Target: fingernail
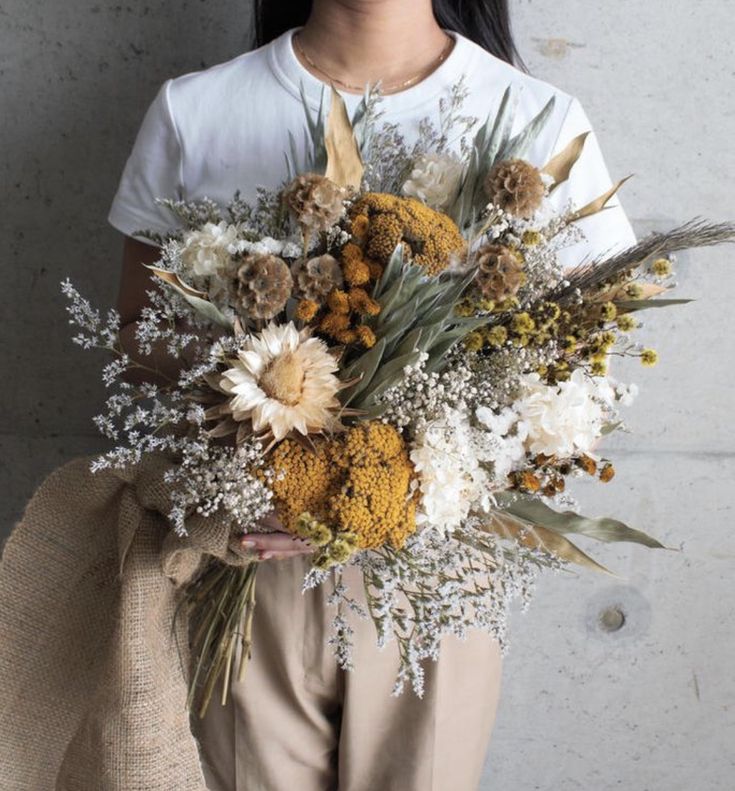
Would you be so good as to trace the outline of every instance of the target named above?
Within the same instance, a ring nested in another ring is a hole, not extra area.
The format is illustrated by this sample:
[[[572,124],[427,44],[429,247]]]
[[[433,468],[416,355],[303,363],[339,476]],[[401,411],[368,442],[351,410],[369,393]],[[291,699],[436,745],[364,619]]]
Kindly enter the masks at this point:
[[[265,551],[260,553],[260,555],[261,559],[266,560],[271,559],[274,555],[274,553],[270,551]]]
[[[257,545],[256,542],[249,540],[244,540],[241,542],[241,546],[246,549],[255,549]]]

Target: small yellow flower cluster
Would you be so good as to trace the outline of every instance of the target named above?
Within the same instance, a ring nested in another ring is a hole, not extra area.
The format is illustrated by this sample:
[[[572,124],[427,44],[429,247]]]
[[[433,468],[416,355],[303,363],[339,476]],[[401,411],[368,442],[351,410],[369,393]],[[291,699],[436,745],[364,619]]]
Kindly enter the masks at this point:
[[[364,348],[370,348],[377,342],[373,330],[363,322],[367,318],[380,314],[380,305],[369,296],[368,289],[382,274],[382,268],[378,263],[365,259],[359,245],[350,241],[342,249],[340,256],[346,290],[337,287],[330,291],[323,306],[309,299],[300,300],[296,308],[295,317],[306,323],[312,323],[319,332],[331,339],[343,344],[358,344]]]
[[[523,470],[516,471],[510,474],[509,481],[511,487],[520,491],[533,494],[538,493],[548,497],[553,497],[565,491],[566,486],[565,477],[573,473],[575,468],[579,468],[592,477],[597,477],[601,482],[606,483],[612,480],[615,475],[615,469],[612,464],[606,461],[600,465],[591,457],[585,454],[571,459],[559,459],[555,456],[547,456],[543,454],[539,454],[529,460],[531,466]]]
[[[644,349],[641,353],[640,358],[642,365],[650,367],[655,365],[658,361],[658,355],[656,351],[652,349]]]
[[[672,273],[672,265],[671,260],[664,258],[658,258],[653,261],[650,266],[651,272],[656,276],[661,278],[670,276]]]
[[[415,498],[409,494],[413,471],[402,436],[391,426],[378,422],[366,422],[351,428],[343,434],[319,444],[313,451],[292,440],[285,440],[274,450],[272,460],[274,475],[271,483],[279,516],[287,530],[297,534],[304,529],[303,514],[329,526],[333,533],[333,541],[339,538],[350,542],[349,534],[354,534],[357,547],[361,549],[374,548],[388,544],[399,549],[415,528]]]
[[[377,315],[380,311],[380,305],[369,296],[366,290],[360,287],[352,287],[349,291],[333,290],[328,297],[327,304],[328,310],[320,319],[318,327],[321,332],[341,343],[358,343],[365,348],[371,348],[376,342],[375,334],[369,326],[361,323],[363,318]]]
[[[313,565],[317,568],[325,570],[335,565],[345,563],[359,548],[358,536],[354,533],[345,531],[339,532],[333,530],[327,525],[317,519],[308,512],[304,512],[295,520],[294,533],[301,538],[306,540],[319,549],[314,558]]]
[[[448,267],[453,257],[463,255],[466,250],[466,244],[456,224],[445,214],[432,209],[417,199],[397,196],[385,193],[367,193],[356,202],[351,210],[352,232],[362,243],[366,255],[384,265],[388,262],[398,244],[403,243],[408,249],[414,263],[424,267],[429,274],[436,275]]]

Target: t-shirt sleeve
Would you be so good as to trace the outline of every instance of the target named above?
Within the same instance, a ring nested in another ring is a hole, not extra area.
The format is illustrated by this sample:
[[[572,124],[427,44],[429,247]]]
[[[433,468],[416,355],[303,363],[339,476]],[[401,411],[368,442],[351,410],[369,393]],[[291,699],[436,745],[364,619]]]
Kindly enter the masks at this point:
[[[612,187],[613,183],[602,154],[598,140],[586,113],[577,99],[572,98],[551,155],[557,154],[577,135],[589,130],[582,153],[572,169],[568,180],[555,189],[550,199],[557,209],[562,209],[570,200],[575,209],[579,209],[600,196]],[[636,236],[617,193],[600,212],[577,221],[576,225],[584,234],[584,240],[572,244],[561,251],[561,259],[565,266],[572,267],[585,261],[607,257],[637,243]]]
[[[182,146],[171,109],[169,94],[171,79],[164,83],[147,111],[138,133],[131,153],[124,168],[119,186],[108,215],[109,223],[124,234],[134,236],[137,231],[150,230],[163,234],[178,224],[170,211],[156,202],[156,198],[182,199],[184,194],[182,167]]]

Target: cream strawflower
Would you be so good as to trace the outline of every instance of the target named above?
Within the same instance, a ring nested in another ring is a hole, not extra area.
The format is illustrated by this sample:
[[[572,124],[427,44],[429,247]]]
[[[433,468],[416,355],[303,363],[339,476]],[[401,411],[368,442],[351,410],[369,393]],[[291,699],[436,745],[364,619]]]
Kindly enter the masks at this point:
[[[323,340],[311,336],[308,330],[298,331],[293,323],[283,325],[270,324],[258,334],[250,335],[245,341],[230,369],[224,372],[219,383],[222,390],[231,396],[228,405],[228,410],[236,422],[251,421],[254,431],[272,434],[275,440],[281,440],[294,430],[304,435],[338,427],[339,423],[336,413],[341,407],[336,395],[344,385],[335,375],[339,364]]]
[[[199,277],[209,277],[219,275],[231,265],[230,246],[236,242],[238,231],[236,226],[230,225],[223,221],[217,224],[211,223],[206,223],[201,230],[188,232],[184,236],[181,257],[184,265],[188,271]]]
[[[402,189],[403,195],[418,198],[432,208],[440,211],[447,208],[455,197],[458,191],[462,174],[462,163],[453,156],[434,154],[424,154],[417,157],[413,164],[412,170]]]
[[[607,380],[588,376],[582,369],[576,369],[569,380],[553,386],[543,383],[537,374],[530,374],[523,378],[523,393],[513,406],[528,433],[526,445],[531,453],[566,458],[578,453],[589,453],[599,436],[608,411],[605,403],[607,395]]]

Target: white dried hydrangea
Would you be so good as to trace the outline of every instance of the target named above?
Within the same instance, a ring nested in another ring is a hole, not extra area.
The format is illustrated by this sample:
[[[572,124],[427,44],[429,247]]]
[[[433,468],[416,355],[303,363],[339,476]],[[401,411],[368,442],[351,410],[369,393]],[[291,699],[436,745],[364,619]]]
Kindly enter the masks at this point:
[[[222,221],[218,223],[207,223],[199,230],[188,231],[184,235],[181,251],[181,260],[186,270],[198,277],[210,277],[215,276],[228,268],[231,263],[231,255],[230,248],[237,240],[239,230],[235,226]]]
[[[444,408],[440,417],[429,421],[417,432],[409,455],[418,477],[421,498],[416,514],[416,525],[430,527],[445,531],[454,529],[461,525],[473,507],[487,507],[489,484],[488,476],[477,457],[473,433],[465,411],[461,409]]]
[[[609,416],[610,386],[606,379],[588,376],[582,369],[576,369],[568,381],[553,385],[545,384],[536,373],[525,375],[522,380],[522,394],[514,406],[527,432],[527,448],[531,453],[564,458],[580,453],[588,453],[600,436],[602,427]]]
[[[458,193],[463,171],[462,164],[458,158],[447,154],[435,154],[427,153],[419,156],[414,160],[412,169],[408,178],[403,185],[402,191],[405,196],[417,198],[435,210],[442,210],[447,209]]]

